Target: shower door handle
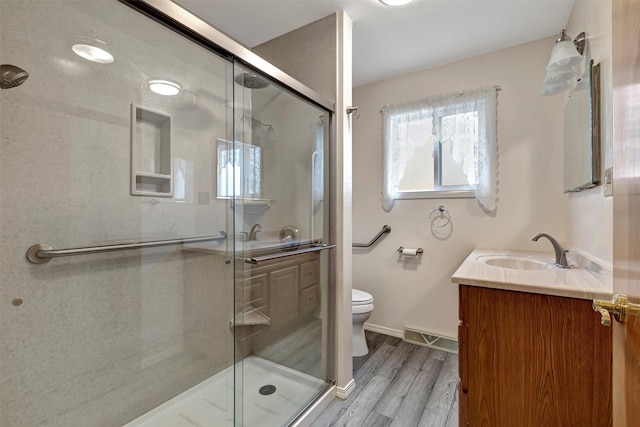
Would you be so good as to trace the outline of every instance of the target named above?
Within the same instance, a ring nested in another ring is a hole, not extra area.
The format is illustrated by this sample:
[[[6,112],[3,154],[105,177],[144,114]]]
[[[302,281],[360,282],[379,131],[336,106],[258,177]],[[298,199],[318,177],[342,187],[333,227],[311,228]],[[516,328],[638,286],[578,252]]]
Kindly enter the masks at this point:
[[[293,256],[308,253],[321,251],[323,250],[335,248],[337,246],[334,244],[322,244],[316,246],[300,249],[293,251],[283,252],[279,252],[275,254],[266,255],[258,257],[249,258],[245,258],[244,261],[245,263],[254,264],[258,264],[261,262]]]
[[[310,233],[311,239],[314,239],[315,235],[314,231],[315,227],[315,220],[314,216],[315,206],[315,190],[316,192],[315,184],[316,186],[315,177],[315,166],[316,156],[319,154],[318,151],[314,151],[311,157],[311,174],[310,209]]]

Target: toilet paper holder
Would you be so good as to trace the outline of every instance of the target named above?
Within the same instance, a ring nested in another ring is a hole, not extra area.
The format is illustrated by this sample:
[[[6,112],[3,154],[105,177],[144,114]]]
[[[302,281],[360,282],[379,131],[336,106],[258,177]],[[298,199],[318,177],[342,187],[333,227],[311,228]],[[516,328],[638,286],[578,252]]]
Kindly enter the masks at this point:
[[[416,251],[416,254],[422,254],[424,252],[423,249],[424,248],[418,248],[414,251]],[[406,249],[402,246],[397,249],[397,251],[401,254],[403,254],[403,251]],[[408,247],[407,249],[409,249]]]

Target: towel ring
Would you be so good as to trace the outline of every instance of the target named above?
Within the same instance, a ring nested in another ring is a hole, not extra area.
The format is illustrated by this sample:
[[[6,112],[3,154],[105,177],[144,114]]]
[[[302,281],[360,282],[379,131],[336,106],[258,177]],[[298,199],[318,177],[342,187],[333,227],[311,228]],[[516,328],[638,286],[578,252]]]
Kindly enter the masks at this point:
[[[441,228],[446,226],[450,224],[451,220],[450,214],[445,207],[441,205],[430,213],[429,219],[432,226]],[[443,220],[441,224],[436,224],[436,222],[439,218]]]

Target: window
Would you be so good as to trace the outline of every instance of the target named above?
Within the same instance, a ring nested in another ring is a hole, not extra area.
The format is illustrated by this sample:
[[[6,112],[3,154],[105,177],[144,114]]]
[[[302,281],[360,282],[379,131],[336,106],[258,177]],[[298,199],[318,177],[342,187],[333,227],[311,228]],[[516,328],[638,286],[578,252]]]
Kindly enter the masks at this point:
[[[412,103],[385,107],[383,112],[383,208],[389,211],[397,199],[462,197],[476,197],[485,210],[495,211],[495,195],[497,180],[496,105],[497,101],[497,89],[492,87],[473,91],[442,96]]]

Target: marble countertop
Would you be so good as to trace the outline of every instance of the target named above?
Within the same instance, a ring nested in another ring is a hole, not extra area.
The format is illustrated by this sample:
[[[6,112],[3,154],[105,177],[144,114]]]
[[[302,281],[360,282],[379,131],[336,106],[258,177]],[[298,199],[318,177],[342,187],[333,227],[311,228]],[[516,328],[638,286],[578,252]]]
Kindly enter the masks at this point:
[[[611,299],[612,291],[612,272],[592,264],[578,262],[582,265],[567,269],[558,268],[554,266],[554,257],[552,253],[525,251],[482,249],[474,249],[452,276],[452,283],[491,288],[550,295],[586,299]],[[492,266],[480,261],[481,257],[502,256],[528,257],[534,260],[549,262],[548,267],[541,270],[522,270]],[[569,265],[578,263],[569,258]]]

